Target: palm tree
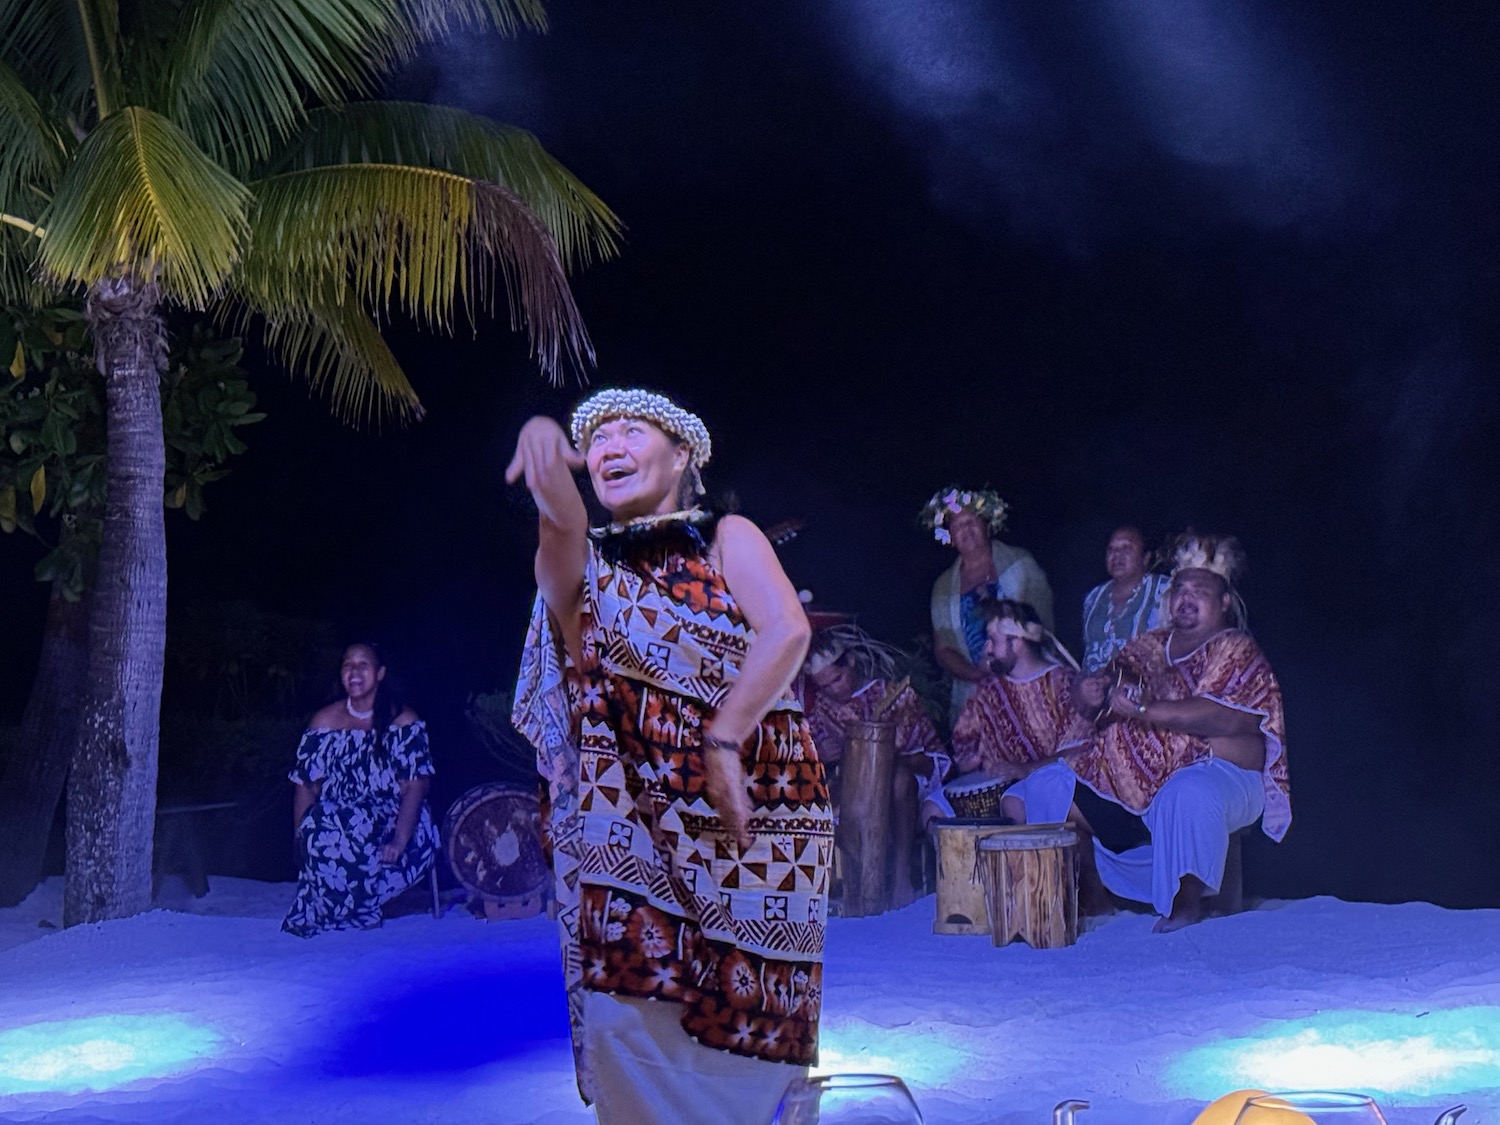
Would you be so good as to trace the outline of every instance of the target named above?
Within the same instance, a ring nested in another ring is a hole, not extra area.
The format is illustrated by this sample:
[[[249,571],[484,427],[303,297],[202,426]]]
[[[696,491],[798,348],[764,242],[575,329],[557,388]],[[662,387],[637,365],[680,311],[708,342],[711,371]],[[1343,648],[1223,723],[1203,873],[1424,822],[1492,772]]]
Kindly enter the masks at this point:
[[[83,292],[107,399],[108,457],[107,503],[89,636],[89,693],[69,784],[65,924],[127,916],[148,908],[165,620],[166,566],[161,488],[164,461],[158,374],[164,351],[164,309],[169,303],[261,324],[271,352],[327,393],[336,412],[349,419],[407,419],[421,415],[417,396],[380,333],[379,320],[401,314],[433,329],[450,330],[458,316],[491,315],[503,288],[513,327],[525,327],[542,371],[554,380],[592,361],[592,350],[565,279],[565,269],[613,253],[618,224],[606,207],[525,133],[447,108],[368,100],[391,70],[450,33],[545,27],[539,0],[0,0],[0,298],[11,300]]]

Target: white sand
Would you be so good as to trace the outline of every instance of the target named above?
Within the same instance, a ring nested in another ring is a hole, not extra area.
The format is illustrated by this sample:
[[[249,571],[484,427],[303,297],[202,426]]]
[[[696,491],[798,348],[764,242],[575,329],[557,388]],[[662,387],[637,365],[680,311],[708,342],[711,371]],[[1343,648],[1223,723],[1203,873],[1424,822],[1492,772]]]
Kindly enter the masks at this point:
[[[1500,911],[1449,911],[1421,903],[1381,906],[1322,899],[1276,903],[1169,935],[1152,935],[1150,917],[1122,914],[1095,926],[1068,950],[994,949],[987,938],[934,936],[932,898],[880,918],[833,920],[828,951],[822,1069],[891,1071],[908,1079],[928,1122],[1049,1125],[1053,1105],[1069,1095],[1091,1100],[1081,1125],[1187,1125],[1209,1097],[1243,1085],[1364,1089],[1380,1098],[1393,1125],[1430,1125],[1442,1108],[1467,1101],[1463,1125],[1500,1125]],[[196,1122],[565,1123],[592,1121],[574,1092],[552,923],[541,917],[491,924],[452,907],[440,921],[425,915],[397,918],[376,931],[294,939],[277,930],[291,886],[215,877],[210,895],[195,901],[169,882],[160,910],[136,918],[64,931],[38,926],[59,921],[61,880],[52,880],[0,918],[0,1122]],[[166,1049],[169,1062],[144,1057]]]

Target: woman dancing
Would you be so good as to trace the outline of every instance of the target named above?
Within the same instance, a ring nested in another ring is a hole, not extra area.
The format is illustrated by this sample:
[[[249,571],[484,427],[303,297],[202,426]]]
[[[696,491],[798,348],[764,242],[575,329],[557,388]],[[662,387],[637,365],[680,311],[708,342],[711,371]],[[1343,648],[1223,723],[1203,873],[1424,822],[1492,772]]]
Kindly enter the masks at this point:
[[[532,418],[522,429],[506,480],[524,479],[539,509],[538,596],[517,691],[516,724],[538,749],[539,767],[550,782],[551,824],[581,1090],[604,1122],[766,1122],[786,1085],[816,1059],[833,825],[824,774],[800,709],[787,689],[808,645],[808,620],[766,537],[748,520],[697,506],[711,439],[699,418],[658,393],[615,389],[598,392],[577,407],[569,436],[549,417]],[[614,522],[591,531],[573,470],[586,467],[595,495]]]

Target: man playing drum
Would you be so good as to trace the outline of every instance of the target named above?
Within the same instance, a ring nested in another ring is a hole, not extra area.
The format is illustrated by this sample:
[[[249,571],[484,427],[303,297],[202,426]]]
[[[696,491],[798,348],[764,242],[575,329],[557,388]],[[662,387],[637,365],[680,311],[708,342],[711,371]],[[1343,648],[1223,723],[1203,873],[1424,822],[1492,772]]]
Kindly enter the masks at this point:
[[[890,848],[894,857],[890,907],[899,908],[913,901],[917,891],[913,859],[919,804],[940,788],[952,765],[948,751],[915,691],[903,683],[895,683],[894,652],[852,624],[820,629],[812,638],[803,673],[808,722],[822,763],[830,770],[830,787],[839,795],[834,772],[843,755],[848,724],[882,719],[894,724],[896,763],[892,778],[889,812]]]
[[[1096,843],[1095,858],[1103,885],[1120,897],[1152,904],[1160,915],[1155,930],[1164,933],[1202,920],[1204,896],[1217,892],[1222,878],[1230,834],[1261,819],[1264,833],[1279,842],[1291,820],[1282,699],[1277,679],[1255,642],[1244,629],[1243,604],[1234,586],[1245,560],[1237,540],[1187,534],[1177,540],[1169,602],[1170,626],[1133,639],[1102,673],[1079,681],[1079,706],[1099,710],[1098,731],[1087,749],[1067,761],[1078,778],[1101,796],[1141,815],[1151,835],[1150,844],[1118,854]]]
[[[1079,715],[1072,702],[1072,677],[1078,666],[1045,628],[1031,605],[1007,599],[989,600],[980,605],[986,633],[985,655],[994,674],[981,681],[960,714],[952,735],[955,767],[965,773],[948,787],[967,785],[978,774],[1000,782],[1021,780],[1058,761],[1061,755],[1083,748],[1090,733],[1088,721]],[[935,794],[923,812],[941,816],[953,816],[948,793]],[[1001,802],[1001,812],[1019,822],[1025,819],[1022,806],[1007,795]],[[1072,779],[1068,778],[1068,795],[1056,819],[1062,820],[1071,803]]]

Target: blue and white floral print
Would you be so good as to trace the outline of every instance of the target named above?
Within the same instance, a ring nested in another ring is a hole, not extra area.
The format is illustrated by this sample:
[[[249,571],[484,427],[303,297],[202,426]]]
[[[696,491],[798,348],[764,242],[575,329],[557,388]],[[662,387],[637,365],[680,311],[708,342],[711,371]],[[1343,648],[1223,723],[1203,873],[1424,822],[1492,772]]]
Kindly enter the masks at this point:
[[[381,906],[424,876],[434,859],[439,837],[425,803],[407,846],[395,864],[382,864],[379,850],[392,838],[401,797],[400,782],[434,774],[426,728],[420,720],[405,726],[390,726],[378,752],[371,730],[308,729],[301,738],[290,780],[304,785],[322,785],[319,795],[297,826],[303,854],[296,897],[282,924],[283,931],[303,937],[334,929],[372,928],[381,922]]]

